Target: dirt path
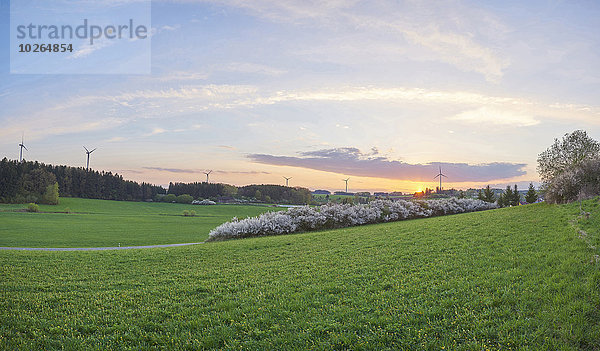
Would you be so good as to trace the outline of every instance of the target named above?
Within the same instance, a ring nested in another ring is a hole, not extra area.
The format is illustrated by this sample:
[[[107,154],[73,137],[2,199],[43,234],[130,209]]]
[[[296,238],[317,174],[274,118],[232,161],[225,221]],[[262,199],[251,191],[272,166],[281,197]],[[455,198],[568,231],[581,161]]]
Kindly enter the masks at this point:
[[[9,250],[32,251],[91,251],[114,250],[141,249],[156,248],[160,248],[173,247],[195,245],[202,244],[205,242],[199,242],[195,243],[168,244],[158,245],[132,246],[106,247],[99,247],[77,248],[38,248],[16,247],[0,247],[0,250]]]

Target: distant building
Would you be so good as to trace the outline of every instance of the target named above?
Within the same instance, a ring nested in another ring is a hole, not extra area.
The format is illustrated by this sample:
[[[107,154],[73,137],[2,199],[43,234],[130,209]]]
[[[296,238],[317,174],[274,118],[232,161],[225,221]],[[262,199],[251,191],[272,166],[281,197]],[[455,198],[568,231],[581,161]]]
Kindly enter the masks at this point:
[[[374,192],[374,196],[381,197],[385,197],[389,196],[389,193],[385,192]]]

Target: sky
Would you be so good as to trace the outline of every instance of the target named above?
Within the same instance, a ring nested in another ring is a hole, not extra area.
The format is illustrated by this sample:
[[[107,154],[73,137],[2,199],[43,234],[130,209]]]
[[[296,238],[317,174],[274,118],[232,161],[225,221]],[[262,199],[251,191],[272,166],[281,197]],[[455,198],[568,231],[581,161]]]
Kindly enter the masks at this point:
[[[161,184],[203,181],[207,170],[213,170],[209,181],[233,184],[284,184],[287,176],[291,185],[313,189],[344,190],[346,177],[350,191],[413,191],[436,187],[439,168],[446,175],[444,188],[499,187],[517,183],[521,189],[540,180],[536,171],[536,156],[565,134],[581,128],[600,141],[600,3],[596,1],[353,1],[259,0],[251,1],[155,0],[151,2],[150,72],[127,70],[140,65],[134,58],[122,61],[126,74],[101,65],[116,45],[77,46],[66,68],[90,61],[102,74],[11,74],[10,2],[0,1],[0,158],[18,159],[22,134],[27,148],[23,158],[46,163],[85,167],[85,147],[98,149],[91,155],[90,168],[120,173],[127,179]],[[116,8],[145,0],[107,0],[103,6]],[[72,10],[88,0],[55,0],[67,2]]]

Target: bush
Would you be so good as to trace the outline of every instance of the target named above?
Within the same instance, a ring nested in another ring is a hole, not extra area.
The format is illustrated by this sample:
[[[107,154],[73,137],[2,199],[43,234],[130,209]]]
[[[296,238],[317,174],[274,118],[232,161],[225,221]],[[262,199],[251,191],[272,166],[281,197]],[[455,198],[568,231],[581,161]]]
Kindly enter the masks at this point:
[[[187,194],[183,194],[176,197],[176,201],[177,203],[186,204],[191,204],[193,200],[194,200],[192,196]]]
[[[196,212],[194,210],[190,210],[189,215],[192,217],[196,216]]]
[[[177,198],[177,196],[173,194],[169,194],[162,197],[162,201],[164,202],[173,203],[171,202],[176,202]]]
[[[589,137],[585,131],[581,130],[577,130],[569,134],[565,134],[562,140],[555,139],[554,145],[538,155],[538,172],[544,183],[549,183],[556,177],[565,172],[573,171],[578,166],[587,161],[600,158],[600,142]]]
[[[564,203],[594,196],[600,194],[600,142],[588,137],[586,131],[578,130],[570,134],[566,134],[562,140],[555,139],[555,143],[549,148],[538,156],[538,171],[543,181],[543,189],[546,201],[552,203]]]
[[[68,214],[72,213],[72,210],[68,207],[64,209],[64,212]]]
[[[600,159],[583,161],[579,166],[575,167],[556,176],[549,182],[545,186],[545,201],[552,203],[565,203],[593,197],[600,194]]]
[[[462,199],[451,198],[447,199],[419,201],[391,200],[375,200],[368,204],[335,204],[331,203],[316,207],[303,206],[278,212],[267,212],[255,217],[240,220],[236,218],[217,227],[209,233],[209,241],[223,240],[259,236],[287,234],[296,232],[340,228],[375,223],[389,222],[394,221],[484,210],[496,208],[496,204],[474,199]]]
[[[33,203],[29,203],[27,207],[27,212],[39,212],[39,206],[37,204]]]
[[[189,211],[188,210],[184,210],[182,214],[184,215],[182,216],[189,216]]]

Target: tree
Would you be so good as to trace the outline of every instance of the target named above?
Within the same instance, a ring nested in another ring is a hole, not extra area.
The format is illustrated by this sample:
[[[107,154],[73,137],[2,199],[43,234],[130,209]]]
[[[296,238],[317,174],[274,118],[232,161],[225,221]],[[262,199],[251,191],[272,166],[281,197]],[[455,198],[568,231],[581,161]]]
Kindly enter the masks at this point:
[[[492,203],[496,201],[496,197],[494,193],[491,189],[489,185],[486,185],[488,186],[484,189],[483,196],[483,200],[487,202]]]
[[[548,183],[555,177],[566,171],[575,167],[587,160],[591,160],[600,158],[600,143],[589,137],[585,131],[581,130],[576,130],[570,134],[566,134],[561,141],[555,139],[554,143],[550,148],[539,154],[537,160],[538,164],[537,169],[544,183]]]
[[[510,186],[507,186],[502,196],[504,201],[503,202],[503,207],[506,206],[512,206],[513,204],[514,195],[512,190]]]
[[[162,198],[162,201],[170,203],[173,202],[175,202],[177,198],[177,196],[173,194],[168,194]]]
[[[535,202],[538,200],[538,196],[533,184],[531,183],[530,183],[528,191],[525,196],[525,201],[530,204]]]
[[[191,195],[187,194],[184,194],[177,196],[175,201],[178,203],[185,204],[191,204],[191,203],[194,199]]]
[[[51,205],[57,205],[59,202],[59,187],[57,182],[56,182],[52,185],[48,185],[42,199],[43,199],[43,203]]]
[[[24,176],[23,181],[23,187],[28,195],[33,195],[39,198],[42,198],[46,191],[48,186],[56,183],[56,179],[55,175],[48,171],[42,168],[38,168],[31,171]]]
[[[463,190],[460,190],[459,193],[458,197],[459,199],[463,199],[465,198],[465,194]]]
[[[565,134],[561,142],[556,139],[553,145],[538,156],[538,171],[543,182],[545,200],[551,203],[563,203],[594,196],[600,194],[600,142],[588,137],[586,131],[578,130],[570,134]]]
[[[498,196],[497,203],[498,207],[506,207],[507,205],[506,197],[504,193]]]
[[[511,200],[510,199],[511,203],[512,206],[516,206],[520,205],[520,193],[518,192],[518,188],[516,184],[514,186],[514,189]]]
[[[477,198],[480,200],[485,201],[485,198],[482,190],[480,189],[479,189]]]

